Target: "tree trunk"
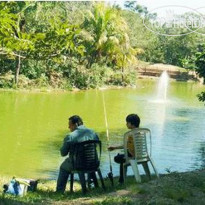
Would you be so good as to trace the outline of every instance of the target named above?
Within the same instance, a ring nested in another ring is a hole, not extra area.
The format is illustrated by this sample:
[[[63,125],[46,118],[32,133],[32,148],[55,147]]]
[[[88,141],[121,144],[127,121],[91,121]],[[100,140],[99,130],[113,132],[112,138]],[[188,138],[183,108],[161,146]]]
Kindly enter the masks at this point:
[[[18,81],[19,75],[21,64],[21,57],[20,56],[16,57],[18,58],[18,63],[16,68],[15,79],[15,84],[18,85]]]
[[[123,55],[123,62],[121,70],[122,72],[122,85],[124,81],[124,68],[125,62],[124,64],[125,60],[125,57]]]
[[[122,67],[121,69],[122,75],[121,77],[122,81],[122,85],[124,81],[124,67]]]

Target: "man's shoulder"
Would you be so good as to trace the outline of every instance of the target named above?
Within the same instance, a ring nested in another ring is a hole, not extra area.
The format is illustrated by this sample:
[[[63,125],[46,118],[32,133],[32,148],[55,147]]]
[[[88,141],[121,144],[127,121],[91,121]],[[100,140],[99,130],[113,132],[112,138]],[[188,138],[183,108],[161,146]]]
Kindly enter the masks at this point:
[[[78,128],[78,133],[80,138],[78,138],[78,140],[82,141],[81,140],[85,141],[90,140],[99,140],[98,136],[94,130],[86,127],[85,126],[81,127],[79,130]]]
[[[83,131],[81,132],[86,132],[95,133],[96,135],[96,133],[93,129],[85,127],[86,126],[82,125],[81,126],[80,125],[76,131],[76,132]]]
[[[97,134],[93,129],[87,128],[87,132],[93,135],[99,136]]]
[[[75,135],[72,133],[70,133],[66,135],[64,139],[64,142],[70,142],[74,140],[75,139]]]

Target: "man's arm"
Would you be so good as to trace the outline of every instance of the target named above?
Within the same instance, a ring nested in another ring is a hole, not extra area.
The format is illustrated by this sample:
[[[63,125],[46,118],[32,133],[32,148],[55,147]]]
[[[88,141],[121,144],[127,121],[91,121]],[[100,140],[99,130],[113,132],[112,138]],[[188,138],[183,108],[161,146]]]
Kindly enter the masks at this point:
[[[118,149],[124,149],[124,146],[122,145],[118,145],[120,146],[112,146],[108,147],[108,150],[111,151]]]
[[[60,149],[61,156],[65,156],[69,153],[72,142],[71,139],[71,135],[70,137],[69,135],[65,137],[64,140],[62,147]]]
[[[98,135],[95,133],[95,136],[96,140],[100,140]]]

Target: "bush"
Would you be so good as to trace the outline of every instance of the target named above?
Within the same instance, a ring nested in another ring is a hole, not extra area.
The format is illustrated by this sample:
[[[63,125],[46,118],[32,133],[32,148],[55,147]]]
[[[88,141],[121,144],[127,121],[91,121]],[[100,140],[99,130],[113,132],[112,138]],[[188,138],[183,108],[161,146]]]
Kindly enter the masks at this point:
[[[3,75],[0,76],[0,88],[12,88],[13,86],[14,78],[14,74],[13,76],[12,71],[9,71]]]
[[[45,74],[46,68],[46,63],[44,61],[40,61],[32,60],[28,59],[30,60],[25,60],[23,64],[22,65],[21,70],[21,74],[23,74],[30,79],[36,79],[40,77],[44,72]]]
[[[111,69],[109,67],[97,64],[93,64],[89,69],[82,65],[77,68],[71,75],[70,78],[69,78],[73,86],[78,88],[80,89],[91,88],[95,88],[103,85],[108,77]]]
[[[107,77],[108,79],[110,74],[111,68],[108,67],[104,65],[93,64],[89,71],[88,75],[89,75],[88,81],[89,83],[88,87],[93,88],[95,88],[101,86],[105,84]]]
[[[51,86],[53,88],[67,89],[70,90],[74,87],[81,89],[94,88],[103,86],[105,84],[126,86],[135,84],[136,78],[136,72],[128,70],[123,74],[124,79],[122,83],[122,72],[114,70],[114,69],[105,65],[96,63],[89,68],[84,65],[80,65],[73,59],[71,62],[60,65],[55,64],[48,68],[47,72],[43,74],[43,70],[45,72],[45,68],[37,69],[37,65],[32,62],[28,63],[24,66],[22,66],[21,75],[19,75],[19,79],[18,86],[14,85],[14,76],[11,70],[0,77],[0,88],[15,88],[15,86],[20,88],[43,88]],[[27,71],[27,75],[25,75],[25,71]],[[31,67],[31,70],[28,69]],[[38,67],[40,63],[39,62]]]
[[[199,100],[199,101],[204,102],[205,102],[205,92],[201,92],[201,93],[197,95],[197,96]]]
[[[80,89],[90,88],[94,88],[99,87],[105,84],[116,85],[120,85],[125,86],[130,85],[134,85],[136,81],[136,73],[134,70],[128,71],[124,73],[124,79],[122,83],[122,72],[118,71],[115,71],[111,68],[105,65],[94,64],[88,69],[84,66],[78,66],[78,67],[75,72],[71,73],[70,80],[74,86]]]
[[[62,78],[60,84],[59,83],[59,88],[67,90],[72,90],[72,86],[69,80],[70,79],[64,78]]]
[[[49,84],[54,88],[59,88],[61,86],[62,82],[61,83],[62,79],[62,72],[59,72],[53,71],[49,73]]]
[[[124,86],[131,85],[135,85],[136,81],[136,71],[132,70],[130,72],[128,71],[124,72],[123,75],[123,82],[122,79],[122,72],[120,71],[113,71],[113,72],[110,76],[108,80],[108,84],[119,85]]]
[[[37,79],[33,81],[33,85],[39,87],[39,88],[44,87],[46,87],[50,84],[48,82],[48,78],[45,74],[41,74],[40,78],[37,78]]]
[[[24,75],[19,75],[18,82],[18,87],[21,88],[28,88],[30,86],[31,82],[31,80]]]

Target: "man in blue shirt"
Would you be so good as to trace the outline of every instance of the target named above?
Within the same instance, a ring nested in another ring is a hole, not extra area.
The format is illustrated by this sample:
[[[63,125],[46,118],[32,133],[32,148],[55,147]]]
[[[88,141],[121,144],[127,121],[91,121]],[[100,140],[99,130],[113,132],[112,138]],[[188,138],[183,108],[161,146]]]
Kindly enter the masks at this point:
[[[69,154],[68,158],[66,158],[62,164],[61,164],[58,178],[57,183],[56,191],[59,192],[64,193],[69,175],[70,173],[73,169],[71,159],[74,153],[73,152],[73,148],[75,143],[82,142],[90,140],[99,140],[99,139],[96,133],[92,130],[85,127],[82,120],[79,116],[75,115],[69,118],[68,128],[70,129],[71,133],[64,138],[63,144],[60,150],[61,156],[66,156]]]

